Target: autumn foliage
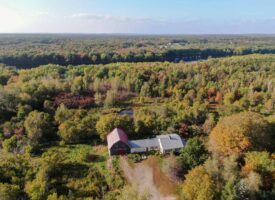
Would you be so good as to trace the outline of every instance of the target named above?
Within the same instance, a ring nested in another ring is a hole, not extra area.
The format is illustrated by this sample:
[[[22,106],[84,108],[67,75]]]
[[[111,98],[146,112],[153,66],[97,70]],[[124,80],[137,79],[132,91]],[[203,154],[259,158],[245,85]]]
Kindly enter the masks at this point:
[[[189,172],[186,176],[186,178],[183,184],[183,187],[184,199],[189,200],[209,200],[213,199],[215,194],[214,187],[214,183],[211,179],[211,178],[207,173],[203,166],[198,166],[189,171]]]
[[[234,154],[239,155],[243,153],[248,150],[264,149],[269,146],[269,142],[271,142],[271,136],[268,129],[268,122],[260,115],[256,113],[250,112],[244,112],[222,118],[218,123],[211,133],[209,139],[209,147],[212,152],[221,155],[226,156]]]
[[[94,99],[92,95],[90,94],[84,95],[69,93],[62,93],[58,95],[54,98],[54,106],[57,107],[63,104],[68,108],[88,108],[93,106],[94,104]]]
[[[273,183],[275,179],[275,160],[271,158],[271,155],[267,152],[260,152],[252,151],[254,152],[250,152],[246,153],[245,158],[245,164],[242,168],[241,171],[241,175],[245,177],[248,176],[251,172],[255,172],[261,174],[262,183],[262,187],[266,189],[271,189]]]

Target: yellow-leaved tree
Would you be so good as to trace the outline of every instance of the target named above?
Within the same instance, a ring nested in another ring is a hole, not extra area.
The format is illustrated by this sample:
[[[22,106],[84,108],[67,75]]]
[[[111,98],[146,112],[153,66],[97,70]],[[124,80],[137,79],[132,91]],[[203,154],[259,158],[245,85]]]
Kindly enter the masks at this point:
[[[249,150],[262,150],[270,147],[272,142],[271,131],[270,131],[268,122],[259,114],[252,112],[241,112],[243,113],[234,114],[230,116],[225,117],[220,120],[217,125],[210,134],[209,139],[209,149],[212,153],[223,156],[235,155],[239,156],[243,153]]]
[[[190,172],[186,175],[186,179],[183,183],[183,198],[187,200],[209,200],[214,199],[215,194],[214,183],[209,174],[208,174],[203,166],[198,166],[189,171]]]

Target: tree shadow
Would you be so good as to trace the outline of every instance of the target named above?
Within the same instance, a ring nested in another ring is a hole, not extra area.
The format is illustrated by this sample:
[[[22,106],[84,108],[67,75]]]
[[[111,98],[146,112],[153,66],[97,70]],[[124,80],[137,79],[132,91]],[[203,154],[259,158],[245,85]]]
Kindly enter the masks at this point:
[[[87,157],[87,162],[101,162],[105,161],[105,157],[100,155],[93,154],[89,154]]]

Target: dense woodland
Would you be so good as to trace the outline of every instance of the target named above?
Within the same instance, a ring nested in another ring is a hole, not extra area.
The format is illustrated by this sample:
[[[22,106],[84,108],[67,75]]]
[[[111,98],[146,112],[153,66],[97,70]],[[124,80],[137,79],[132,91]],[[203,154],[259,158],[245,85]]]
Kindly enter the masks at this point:
[[[57,64],[65,66],[71,65],[92,64],[104,64],[118,62],[142,62],[165,61],[173,62],[186,61],[191,61],[205,59],[211,57],[215,58],[236,55],[244,55],[256,53],[265,54],[275,53],[275,38],[271,35],[246,35],[234,36],[212,35],[198,36],[184,35],[172,36],[124,35],[61,35],[45,35],[41,34],[23,35],[8,35],[2,34],[0,37],[0,62],[12,66],[24,68],[36,67],[41,65],[50,64]]]
[[[189,63],[155,62],[130,63],[121,61],[153,61],[172,60],[193,48],[201,52],[217,48],[229,55],[237,54],[237,49],[251,49],[249,53],[261,51],[265,53],[275,50],[275,39],[270,37],[257,37],[253,47],[248,43],[256,38],[234,37],[233,41],[222,37],[210,36],[206,39],[195,37],[161,37],[157,39],[139,36],[133,40],[118,36],[108,39],[102,36],[91,41],[83,36],[80,41],[78,36],[70,38],[63,36],[57,38],[47,37],[43,40],[39,37],[20,36],[21,38],[1,36],[0,60],[11,65],[29,67],[49,62],[58,63],[62,65],[51,64],[29,69],[20,69],[2,64],[0,70],[0,200],[56,200],[79,199],[149,199],[145,196],[139,197],[133,187],[129,186],[123,177],[116,157],[109,164],[106,143],[106,135],[115,127],[123,128],[131,138],[148,138],[159,134],[178,133],[188,142],[180,154],[163,156],[156,153],[165,174],[172,170],[178,180],[176,193],[181,200],[200,200],[221,199],[226,200],[275,199],[275,156],[274,151],[275,135],[275,56],[257,54],[224,58],[211,58],[207,60]],[[118,63],[71,66],[61,66],[65,64],[77,64],[87,62],[70,60],[66,58],[77,58],[80,54],[89,63],[114,62]],[[133,109],[134,118],[118,113],[123,109]],[[168,43],[172,45],[180,45],[177,51],[165,47]],[[143,52],[142,56],[133,60],[129,55],[136,57],[141,54],[132,51]],[[133,161],[138,161],[138,154]],[[210,56],[217,57],[210,53],[206,57]],[[232,48],[227,47],[228,42]],[[114,55],[119,55],[117,60]]]

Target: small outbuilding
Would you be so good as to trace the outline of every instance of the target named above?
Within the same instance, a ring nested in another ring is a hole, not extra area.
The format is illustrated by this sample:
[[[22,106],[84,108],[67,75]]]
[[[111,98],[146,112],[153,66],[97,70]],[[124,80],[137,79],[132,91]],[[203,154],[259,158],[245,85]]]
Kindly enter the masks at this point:
[[[128,137],[126,133],[121,129],[117,128],[115,128],[112,132],[108,134],[107,139],[109,155],[111,156],[114,155],[124,155],[130,153],[130,146],[128,141]]]

